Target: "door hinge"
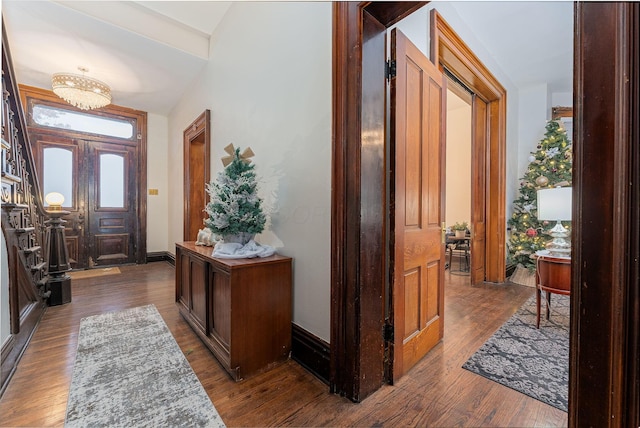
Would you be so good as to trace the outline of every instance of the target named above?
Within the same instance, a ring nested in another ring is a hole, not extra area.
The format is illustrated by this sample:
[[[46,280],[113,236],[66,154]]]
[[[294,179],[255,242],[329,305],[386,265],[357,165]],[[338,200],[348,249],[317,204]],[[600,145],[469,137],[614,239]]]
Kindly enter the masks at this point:
[[[387,342],[393,342],[394,340],[394,329],[392,324],[386,323],[385,323],[383,327],[382,336],[383,334],[383,340]]]
[[[396,77],[396,61],[394,60],[390,60],[385,63],[385,74],[387,79],[390,80]]]

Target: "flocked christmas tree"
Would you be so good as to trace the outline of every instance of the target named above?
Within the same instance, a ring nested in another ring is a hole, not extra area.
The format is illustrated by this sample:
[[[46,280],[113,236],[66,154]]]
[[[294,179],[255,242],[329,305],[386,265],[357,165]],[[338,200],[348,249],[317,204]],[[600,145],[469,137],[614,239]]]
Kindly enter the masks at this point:
[[[530,270],[535,270],[535,262],[530,256],[537,251],[543,249],[551,237],[545,234],[549,226],[547,221],[539,221],[537,217],[537,190],[542,188],[571,186],[572,162],[572,146],[566,132],[562,127],[559,121],[549,121],[546,126],[546,132],[544,137],[537,146],[537,150],[530,155],[528,159],[530,163],[525,174],[520,183],[519,197],[513,201],[513,213],[508,223],[511,228],[511,234],[508,244],[508,264],[516,265],[520,264]]]
[[[248,158],[254,155],[251,149],[246,149],[241,156],[239,148],[234,150],[233,145],[229,145],[224,149],[230,155],[222,159],[225,169],[218,173],[217,180],[208,184],[207,189],[211,200],[204,209],[209,216],[205,221],[205,225],[216,234],[225,237],[242,234],[253,235],[263,231],[266,220],[262,207],[262,199],[258,197],[256,175],[254,171],[254,166]],[[248,240],[242,239],[242,244]]]

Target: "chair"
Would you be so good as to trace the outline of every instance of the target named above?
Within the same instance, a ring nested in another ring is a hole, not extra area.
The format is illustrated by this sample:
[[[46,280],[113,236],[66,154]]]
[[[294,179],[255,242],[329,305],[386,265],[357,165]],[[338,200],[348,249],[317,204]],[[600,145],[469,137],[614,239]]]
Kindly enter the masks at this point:
[[[446,249],[449,254],[448,259],[448,263],[446,263],[445,268],[449,268],[451,273],[466,274],[470,272],[470,237],[468,234],[463,238],[457,238],[452,234],[447,234],[446,239]],[[457,253],[459,261],[458,262],[458,270],[453,270],[453,255],[454,251]],[[462,265],[464,261],[464,268]]]
[[[537,313],[536,326],[538,329],[540,325],[541,305],[541,293],[546,291],[547,309],[546,319],[549,320],[550,316],[551,293],[566,295],[570,295],[571,291],[571,259],[567,258],[559,258],[547,256],[537,256],[536,269],[536,305]]]

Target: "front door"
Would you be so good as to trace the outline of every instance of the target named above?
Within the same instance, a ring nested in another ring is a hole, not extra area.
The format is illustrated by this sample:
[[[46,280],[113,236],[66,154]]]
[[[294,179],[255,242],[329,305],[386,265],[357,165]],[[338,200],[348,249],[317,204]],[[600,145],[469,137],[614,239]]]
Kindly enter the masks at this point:
[[[101,142],[94,142],[86,145],[87,153],[86,162],[88,181],[88,198],[86,206],[87,224],[87,241],[89,256],[87,261],[88,267],[134,263],[136,259],[135,240],[136,210],[137,206],[136,177],[137,153],[132,146]]]
[[[62,208],[71,214],[65,216],[65,234],[72,268],[77,269],[89,268],[99,266],[135,263],[135,244],[137,193],[135,184],[137,160],[135,148],[125,145],[33,133],[29,135],[35,147],[34,154],[41,186],[45,195],[51,191],[58,191],[66,197]]]
[[[66,198],[62,208],[71,214],[64,216],[66,240],[72,269],[82,269],[103,266],[146,262],[147,187],[146,146],[147,114],[143,112],[116,105],[110,105],[97,110],[83,111],[64,103],[51,91],[20,85],[22,104],[26,112],[29,137],[43,199],[50,192],[60,192]]]
[[[391,58],[396,64],[396,76],[391,79],[391,139],[390,148],[392,172],[390,221],[392,230],[391,297],[390,320],[393,324],[393,340],[390,346],[393,361],[392,379],[397,380],[443,338],[444,278],[444,240],[442,228],[444,217],[444,160],[445,81],[442,73],[398,29],[391,32]]]

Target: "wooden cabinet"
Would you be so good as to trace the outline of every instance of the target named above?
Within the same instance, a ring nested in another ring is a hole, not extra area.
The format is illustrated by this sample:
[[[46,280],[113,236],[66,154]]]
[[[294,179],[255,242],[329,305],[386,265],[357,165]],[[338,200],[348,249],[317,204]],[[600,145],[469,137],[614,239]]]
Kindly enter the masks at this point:
[[[289,358],[291,346],[292,274],[292,258],[276,255],[264,258],[242,259],[220,259],[211,257],[212,247],[197,246],[192,242],[176,243],[176,303],[181,314],[233,378],[237,381],[267,368],[274,363]]]

